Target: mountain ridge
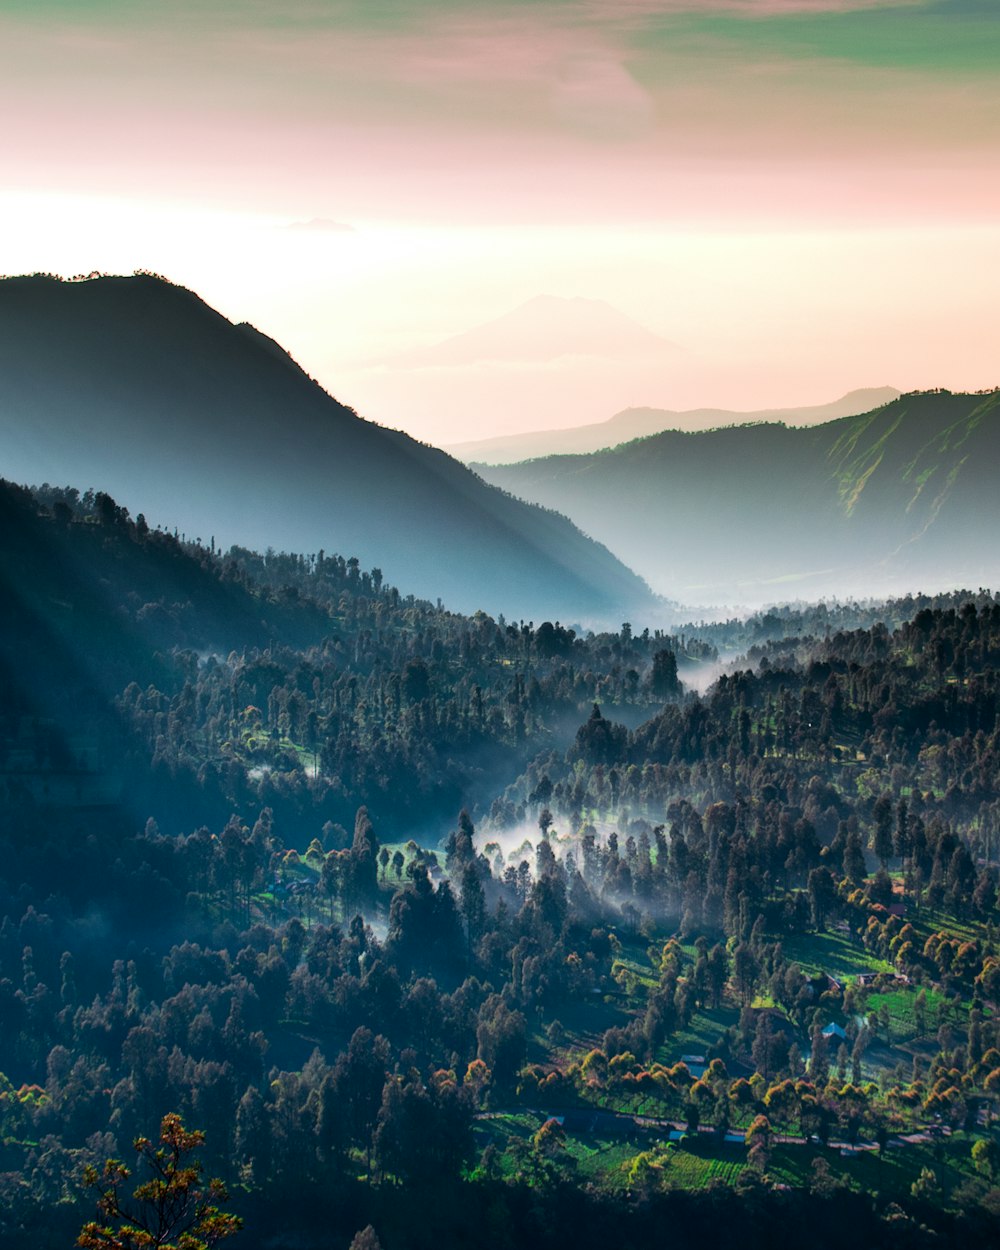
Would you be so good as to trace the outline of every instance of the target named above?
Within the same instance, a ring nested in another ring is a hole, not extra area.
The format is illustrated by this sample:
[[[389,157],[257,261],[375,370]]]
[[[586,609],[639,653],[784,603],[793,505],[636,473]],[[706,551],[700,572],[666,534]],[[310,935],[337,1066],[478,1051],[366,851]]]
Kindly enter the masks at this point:
[[[692,432],[729,425],[779,421],[793,425],[817,424],[840,417],[863,413],[899,397],[901,393],[893,387],[857,388],[824,405],[742,411],[713,408],[672,410],[644,407],[626,408],[604,421],[586,425],[501,436],[446,445],[447,451],[467,463],[507,464],[550,455],[591,453],[671,429]]]
[[[129,508],[143,507],[151,521],[182,527],[189,535],[252,547],[307,551],[323,548],[350,551],[408,593],[441,598],[456,609],[580,620],[618,616],[623,606],[653,608],[656,599],[638,577],[562,517],[505,496],[444,452],[368,421],[329,395],[274,341],[245,323],[237,327],[192,292],[150,275],[65,282],[49,277],[10,278],[0,282],[0,473],[8,479],[103,489]]]
[[[763,603],[791,595],[876,594],[905,585],[989,584],[1000,578],[997,532],[1000,522],[992,469],[1000,456],[1000,392],[967,395],[928,391],[908,394],[871,412],[810,427],[765,423],[697,432],[669,431],[587,455],[546,457],[510,466],[476,466],[485,479],[564,511],[644,575],[651,584],[689,602]]]

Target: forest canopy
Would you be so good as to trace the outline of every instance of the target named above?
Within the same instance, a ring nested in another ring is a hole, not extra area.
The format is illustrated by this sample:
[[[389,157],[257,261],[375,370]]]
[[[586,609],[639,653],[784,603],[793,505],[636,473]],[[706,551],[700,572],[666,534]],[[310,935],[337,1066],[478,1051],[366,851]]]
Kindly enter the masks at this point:
[[[738,1227],[747,1246],[770,1244],[775,1218],[809,1244],[913,1246],[988,1235],[1000,1210],[994,1121],[1000,1092],[997,717],[1000,605],[989,591],[875,604],[796,605],[741,620],[591,634],[572,624],[459,615],[399,593],[351,557],[214,551],[133,519],[106,494],[0,488],[0,577],[9,609],[0,621],[0,1246],[68,1246],[95,1211],[83,1183],[177,1115],[197,1139],[206,1175],[221,1178],[246,1229],[227,1244],[349,1245],[356,1233],[391,1250],[480,1237],[484,1245],[538,1245],[557,1227],[582,1246],[645,1244],[666,1219],[681,1247]]]

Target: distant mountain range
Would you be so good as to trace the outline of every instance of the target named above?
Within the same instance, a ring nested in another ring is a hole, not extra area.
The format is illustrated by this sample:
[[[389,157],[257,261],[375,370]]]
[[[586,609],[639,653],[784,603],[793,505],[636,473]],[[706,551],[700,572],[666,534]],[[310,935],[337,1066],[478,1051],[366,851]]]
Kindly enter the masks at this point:
[[[37,276],[0,280],[0,475],[12,481],[102,489],[133,511],[144,508],[147,519],[217,543],[358,556],[364,567],[378,566],[401,589],[469,612],[478,609],[539,620],[622,619],[621,612],[649,609],[655,602],[647,586],[618,560],[559,515],[509,498],[443,452],[362,419],[315,384],[278,345],[249,325],[233,325],[188,290],[150,276],[68,282]]]
[[[589,453],[671,429],[689,432],[738,424],[778,421],[790,425],[811,425],[870,411],[899,397],[900,391],[890,387],[857,389],[830,403],[817,406],[742,412],[711,408],[677,411],[644,407],[626,409],[603,422],[564,429],[545,430],[448,445],[449,452],[467,463],[508,464],[543,456]]]
[[[571,356],[592,356],[625,360],[662,357],[679,351],[676,345],[650,331],[605,301],[577,297],[571,298],[539,295],[500,317],[426,347],[399,352],[379,363],[398,368],[459,368],[483,363],[540,364]]]
[[[548,457],[508,466],[479,466],[484,478],[521,496],[561,510],[645,576],[653,587],[689,603],[761,603],[831,594],[884,594],[898,590],[1000,584],[1000,501],[995,470],[1000,461],[1000,392],[974,395],[928,392],[903,395],[871,412],[801,429],[778,424],[744,425],[698,433],[670,431],[589,455]]]

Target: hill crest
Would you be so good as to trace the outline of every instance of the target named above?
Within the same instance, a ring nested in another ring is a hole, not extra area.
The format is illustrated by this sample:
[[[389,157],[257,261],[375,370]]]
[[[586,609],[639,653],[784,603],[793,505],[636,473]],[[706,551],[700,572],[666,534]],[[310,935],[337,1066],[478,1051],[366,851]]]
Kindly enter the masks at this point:
[[[858,388],[829,403],[815,406],[738,411],[710,408],[677,411],[644,407],[627,408],[602,422],[563,429],[552,429],[464,442],[447,446],[450,453],[468,463],[508,464],[549,455],[586,454],[673,429],[693,432],[732,425],[778,421],[790,425],[811,425],[872,410],[899,397],[900,392],[892,387]]]
[[[207,541],[300,551],[351,550],[407,593],[440,598],[457,609],[540,619],[548,615],[583,621],[618,617],[624,605],[652,607],[656,600],[638,577],[562,517],[506,496],[445,453],[365,420],[310,379],[281,347],[252,327],[233,324],[190,291],[149,275],[67,282],[43,276],[0,280],[0,474],[11,480],[104,489],[127,507]]]
[[[882,595],[904,589],[990,584],[1000,578],[1000,557],[995,540],[1000,514],[992,473],[1000,455],[1000,392],[964,394],[936,391],[907,394],[873,411],[806,428],[780,424],[740,425],[702,432],[669,431],[587,455],[551,456],[508,466],[477,466],[484,477],[522,496],[561,509],[659,588],[686,602],[759,604],[797,596]]]

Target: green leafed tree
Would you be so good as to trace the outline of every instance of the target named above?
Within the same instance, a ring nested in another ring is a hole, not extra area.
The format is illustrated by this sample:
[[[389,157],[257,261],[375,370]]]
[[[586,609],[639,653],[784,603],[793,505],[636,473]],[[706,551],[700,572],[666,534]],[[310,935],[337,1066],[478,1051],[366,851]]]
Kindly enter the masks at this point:
[[[876,801],[873,807],[873,821],[872,848],[883,869],[887,868],[888,863],[893,853],[893,811],[891,799],[888,793],[884,793]]]
[[[669,699],[678,696],[681,692],[681,686],[678,677],[676,655],[673,650],[663,649],[654,654],[651,676],[651,687],[654,695],[663,699]]]

